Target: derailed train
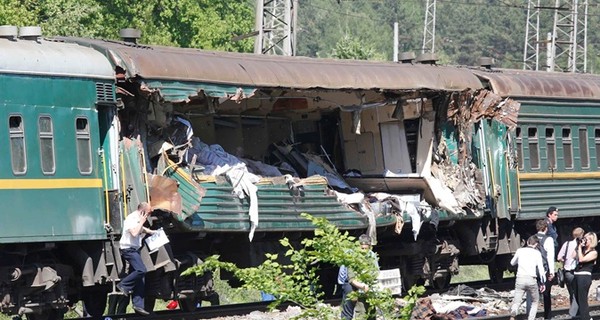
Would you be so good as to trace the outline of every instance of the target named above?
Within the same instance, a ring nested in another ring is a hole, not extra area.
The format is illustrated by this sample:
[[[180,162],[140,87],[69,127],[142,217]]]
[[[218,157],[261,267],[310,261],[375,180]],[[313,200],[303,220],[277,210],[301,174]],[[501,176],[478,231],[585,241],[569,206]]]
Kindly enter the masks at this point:
[[[430,62],[403,64],[252,55],[141,45],[130,39],[115,41],[77,38],[43,38],[37,27],[0,27],[0,118],[0,142],[0,201],[6,204],[0,225],[0,312],[36,318],[61,318],[66,307],[81,299],[92,316],[100,316],[124,269],[117,247],[122,220],[141,201],[150,201],[155,209],[151,228],[163,227],[171,242],[152,254],[145,248],[141,251],[148,269],[146,291],[149,309],[156,299],[180,299],[189,308],[202,295],[203,279],[178,277],[181,271],[213,253],[242,266],[257,265],[267,252],[278,251],[278,239],[285,236],[294,241],[311,236],[312,225],[299,214],[303,212],[325,218],[353,234],[368,232],[375,236],[382,268],[400,268],[405,287],[424,280],[437,287],[447,286],[459,264],[488,264],[491,278],[500,280],[521,240],[534,232],[533,221],[542,217],[550,204],[560,208],[559,234],[566,236],[574,223],[595,230],[600,212],[596,195],[600,185],[600,76],[442,66]],[[322,269],[324,287],[334,283],[336,268]]]

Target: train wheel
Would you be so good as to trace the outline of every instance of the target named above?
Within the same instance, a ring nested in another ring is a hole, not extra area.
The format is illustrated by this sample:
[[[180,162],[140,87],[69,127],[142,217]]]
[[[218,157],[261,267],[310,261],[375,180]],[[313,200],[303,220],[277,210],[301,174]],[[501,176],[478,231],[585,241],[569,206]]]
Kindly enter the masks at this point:
[[[194,297],[195,298],[186,298],[180,299],[178,300],[180,309],[183,311],[187,312],[191,312],[197,309],[198,300]]]
[[[92,318],[99,318],[105,314],[107,303],[107,293],[103,290],[84,290],[82,293],[82,299],[85,310]]]
[[[431,281],[431,286],[436,289],[445,289],[449,288],[451,280],[451,274],[447,272],[446,273],[442,273],[436,274],[432,280]]]
[[[504,270],[503,270],[494,264],[488,264],[488,271],[490,279],[493,283],[502,283],[504,279],[503,276]]]

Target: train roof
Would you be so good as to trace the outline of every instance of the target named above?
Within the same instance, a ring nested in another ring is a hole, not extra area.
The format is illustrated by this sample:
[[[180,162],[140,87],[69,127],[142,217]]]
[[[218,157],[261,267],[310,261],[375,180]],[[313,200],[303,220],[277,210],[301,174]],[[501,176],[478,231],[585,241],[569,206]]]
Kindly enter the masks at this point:
[[[105,56],[94,50],[74,44],[51,41],[40,38],[35,40],[23,39],[16,39],[0,38],[0,73],[61,76],[112,79],[114,80],[114,72],[111,65]]]
[[[331,90],[346,89],[411,90],[420,89],[443,90],[481,89],[482,85],[477,77],[467,70],[431,65],[418,65],[352,60],[343,60],[259,55],[253,54],[209,51],[197,49],[139,45],[116,41],[86,39],[80,38],[60,38],[64,40],[94,47],[112,59],[114,64],[126,68],[130,76],[138,75],[145,79],[159,79],[163,80],[220,84],[254,88],[333,89]]]
[[[521,98],[543,98],[586,99],[600,99],[600,76],[588,74],[565,73],[521,70],[497,69],[488,71],[480,70],[472,71],[481,78],[489,82],[494,92],[504,97]]]

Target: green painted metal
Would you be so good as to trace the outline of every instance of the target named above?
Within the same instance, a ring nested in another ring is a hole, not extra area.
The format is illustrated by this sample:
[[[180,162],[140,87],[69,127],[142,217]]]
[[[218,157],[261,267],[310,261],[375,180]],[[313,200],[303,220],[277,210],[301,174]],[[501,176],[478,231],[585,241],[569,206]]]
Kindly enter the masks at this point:
[[[486,151],[488,163],[486,165],[491,180],[489,188],[492,201],[492,213],[499,218],[510,218],[510,212],[509,187],[508,166],[507,158],[509,151],[507,137],[507,127],[501,123],[495,120],[489,121],[481,121],[481,126],[484,128],[483,133],[486,144]]]
[[[148,87],[154,89],[159,89],[163,98],[167,101],[184,101],[191,97],[198,95],[198,90],[201,89],[207,96],[214,97],[226,97],[235,95],[239,88],[243,91],[245,96],[251,96],[255,90],[255,88],[237,86],[229,84],[220,84],[204,82],[185,82],[173,80],[148,80],[147,83]]]
[[[298,231],[313,230],[314,226],[299,214],[308,213],[316,217],[326,218],[341,229],[365,229],[369,225],[366,217],[338,202],[335,196],[327,194],[328,185],[324,184],[305,185],[302,192],[296,194],[285,185],[258,185],[258,200],[259,222],[256,230],[269,232],[284,231]],[[180,168],[176,172],[169,170],[168,175],[179,182],[179,190],[182,197],[183,214],[181,220],[190,231],[232,232],[250,232],[249,208],[250,204],[247,199],[241,199],[233,194],[233,188],[229,183],[219,184],[212,182],[205,182],[200,184],[206,193],[199,203],[197,188],[187,179],[187,172]],[[395,217],[390,216],[376,218],[378,225],[391,225],[395,223]]]
[[[555,206],[559,208],[561,217],[583,217],[600,215],[600,199],[597,195],[600,188],[600,181],[597,177],[584,175],[600,171],[600,165],[598,157],[600,145],[595,141],[596,130],[600,128],[600,107],[596,101],[585,102],[573,100],[565,100],[560,102],[539,100],[533,101],[526,100],[521,102],[521,110],[519,116],[519,125],[522,135],[522,149],[524,167],[519,170],[520,182],[521,207],[517,218],[521,220],[530,220],[543,218],[548,207]],[[548,139],[545,134],[547,130],[554,130],[557,165],[555,169],[551,168],[548,158]],[[563,129],[570,129],[573,160],[573,168],[567,168],[565,160],[565,148],[563,136]],[[587,153],[589,157],[589,167],[582,167],[579,130],[587,129]],[[539,168],[532,168],[531,161],[531,149],[536,146],[535,140],[531,140],[528,136],[529,132],[533,128],[537,129],[538,138],[537,145],[539,156]],[[579,174],[580,178],[560,179],[547,178],[554,174]],[[521,178],[526,174],[539,174],[540,178],[528,179]]]
[[[121,143],[123,170],[123,178],[126,180],[122,183],[129,189],[127,192],[127,214],[137,209],[139,203],[148,201],[148,195],[146,185],[146,179],[142,154],[143,151],[140,140],[123,140]]]
[[[62,240],[105,239],[106,235],[104,228],[104,201],[102,197],[101,187],[85,188],[77,188],[68,181],[58,179],[100,179],[102,173],[96,151],[99,146],[99,138],[95,102],[96,98],[95,83],[102,80],[95,80],[90,78],[29,76],[0,74],[0,121],[7,123],[9,115],[20,115],[23,119],[27,160],[27,174],[16,176],[12,173],[8,129],[0,130],[0,178],[6,183],[17,182],[17,189],[0,189],[0,201],[18,210],[2,210],[0,228],[0,243],[62,241]],[[51,175],[44,175],[41,170],[38,130],[38,118],[41,115],[51,116],[54,130],[55,173]],[[90,127],[93,171],[91,175],[81,175],[78,170],[75,143],[75,117],[86,117]],[[57,181],[55,188],[47,189],[29,186],[23,183],[29,179],[41,179],[51,184]]]

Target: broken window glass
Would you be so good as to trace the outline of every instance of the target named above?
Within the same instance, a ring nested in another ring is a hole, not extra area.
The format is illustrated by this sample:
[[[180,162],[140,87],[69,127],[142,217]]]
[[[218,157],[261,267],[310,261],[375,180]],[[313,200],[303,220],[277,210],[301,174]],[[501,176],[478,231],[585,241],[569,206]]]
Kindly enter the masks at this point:
[[[9,118],[9,133],[10,137],[11,157],[12,169],[14,174],[25,174],[27,169],[26,162],[26,155],[23,120],[21,116],[17,115],[11,115]]]
[[[89,174],[92,172],[91,151],[91,146],[89,124],[87,118],[76,118],[76,141],[78,160],[78,167],[81,174]]]

